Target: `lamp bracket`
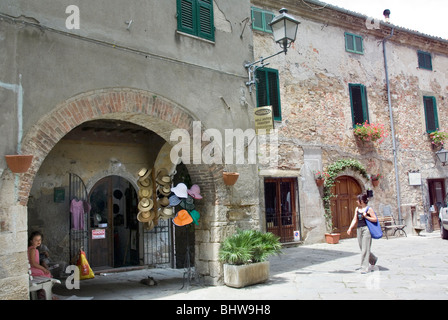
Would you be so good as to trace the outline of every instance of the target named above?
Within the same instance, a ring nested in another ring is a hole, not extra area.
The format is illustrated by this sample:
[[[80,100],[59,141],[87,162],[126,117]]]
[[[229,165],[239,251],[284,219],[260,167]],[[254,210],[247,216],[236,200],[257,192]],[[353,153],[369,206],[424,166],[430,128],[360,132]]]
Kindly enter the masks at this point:
[[[248,63],[247,63],[243,66],[248,70],[248,74],[249,78],[245,85],[249,87],[249,92],[252,93],[252,88],[256,83],[255,73],[257,69],[262,68],[270,64],[265,62],[265,61],[282,53],[286,54],[287,50],[286,46],[284,49],[272,55],[265,58],[261,57],[260,58],[260,59],[254,62]]]

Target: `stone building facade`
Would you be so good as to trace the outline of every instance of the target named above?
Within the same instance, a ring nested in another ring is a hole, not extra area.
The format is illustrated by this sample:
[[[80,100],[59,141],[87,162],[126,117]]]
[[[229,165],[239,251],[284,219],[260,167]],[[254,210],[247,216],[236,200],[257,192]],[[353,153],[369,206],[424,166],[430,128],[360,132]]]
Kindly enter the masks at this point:
[[[70,204],[77,196],[87,201],[102,192],[104,197],[98,216],[91,210],[85,221],[85,237],[79,242],[93,264],[115,267],[122,265],[173,265],[175,260],[183,262],[186,254],[185,228],[174,227],[169,220],[163,221],[148,234],[136,219],[138,198],[138,172],[143,166],[153,171],[152,179],[159,169],[166,167],[176,183],[199,184],[203,199],[194,203],[201,216],[198,225],[189,225],[191,262],[207,283],[218,284],[221,276],[221,265],[218,261],[218,247],[223,238],[238,228],[250,228],[259,226],[258,184],[249,183],[257,179],[257,171],[254,165],[242,165],[236,169],[233,165],[197,163],[187,154],[182,164],[170,162],[170,149],[179,141],[171,136],[173,131],[181,129],[192,135],[196,125],[201,135],[210,128],[224,134],[224,129],[247,129],[253,127],[253,101],[244,83],[246,74],[242,61],[253,59],[252,31],[247,25],[250,13],[249,0],[153,1],[130,3],[120,1],[58,2],[44,0],[36,2],[20,1],[3,1],[0,5],[0,68],[2,72],[0,82],[1,136],[0,147],[2,155],[33,154],[31,166],[26,173],[12,173],[3,156],[0,160],[0,289],[0,299],[28,299],[27,238],[33,230],[44,232],[44,242],[50,249],[53,261],[70,264],[79,247],[71,251],[73,225],[70,221]],[[240,172],[240,181],[233,187],[225,186],[222,177],[223,169]],[[93,241],[93,229],[101,227],[107,230],[98,233],[106,239],[101,249]],[[170,256],[168,260],[151,262],[148,252],[159,258]],[[105,260],[94,263],[100,252],[106,252]],[[204,146],[211,142],[204,138],[198,142]]]
[[[357,193],[374,191],[369,203],[380,214],[392,213],[396,219],[404,221],[408,233],[415,232],[414,227],[422,225],[432,230],[438,229],[437,214],[430,207],[444,201],[447,172],[434,153],[440,149],[433,146],[428,134],[436,129],[447,130],[447,87],[448,41],[406,29],[317,1],[274,1],[252,0],[252,13],[254,20],[254,57],[266,57],[280,51],[265,23],[283,7],[288,9],[288,13],[300,21],[296,41],[285,55],[279,55],[267,61],[269,65],[261,70],[274,75],[273,85],[278,85],[280,117],[274,122],[279,136],[279,165],[276,170],[260,168],[260,198],[274,198],[269,194],[275,183],[281,187],[284,178],[291,178],[296,198],[292,214],[297,215],[295,220],[266,221],[266,229],[277,232],[283,222],[291,240],[293,230],[301,231],[300,238],[306,243],[322,241],[326,231],[324,222],[323,189],[316,186],[314,172],[325,170],[335,164],[348,159],[355,159],[369,175],[379,174],[383,177],[377,187],[350,166],[336,175],[336,197],[331,200],[334,227],[344,237],[352,217]],[[366,120],[373,124],[383,124],[387,136],[382,143],[362,143],[354,136],[353,128]],[[289,207],[288,197],[280,191],[281,203],[264,202],[267,220],[269,207]],[[424,63],[425,56],[429,64]]]

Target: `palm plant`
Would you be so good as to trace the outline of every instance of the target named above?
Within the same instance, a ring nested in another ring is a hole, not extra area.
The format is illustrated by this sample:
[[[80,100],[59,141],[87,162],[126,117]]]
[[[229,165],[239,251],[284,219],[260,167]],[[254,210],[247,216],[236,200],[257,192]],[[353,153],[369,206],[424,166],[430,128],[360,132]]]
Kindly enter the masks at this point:
[[[270,233],[264,233],[254,230],[238,230],[237,233],[232,236],[225,239],[221,246],[219,253],[219,259],[226,264],[239,265],[265,261],[270,255],[281,253],[281,244],[278,237]]]

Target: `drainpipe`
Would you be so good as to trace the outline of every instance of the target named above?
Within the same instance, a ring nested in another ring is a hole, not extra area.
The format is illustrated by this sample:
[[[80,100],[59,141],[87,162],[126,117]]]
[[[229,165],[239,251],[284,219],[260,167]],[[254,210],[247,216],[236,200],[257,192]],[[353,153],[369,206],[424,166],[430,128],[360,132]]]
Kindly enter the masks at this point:
[[[397,146],[395,134],[393,113],[392,109],[391,100],[390,84],[389,79],[388,67],[386,49],[386,43],[394,34],[394,28],[392,28],[391,33],[388,37],[384,38],[382,42],[383,46],[383,50],[385,71],[387,88],[387,92],[389,112],[391,129],[392,141],[393,147],[394,167],[396,182],[397,203],[398,207],[398,219],[400,224],[402,223],[401,202],[400,188],[398,171],[397,158]]]
[[[0,82],[0,88],[2,88],[13,91],[17,94],[17,109],[18,133],[17,150],[17,154],[21,154],[21,147],[23,131],[23,124],[22,126],[23,120],[23,88],[21,82],[22,76],[23,75],[19,74],[19,84],[12,84]]]
[[[2,88],[13,91],[17,94],[17,113],[18,129],[17,154],[21,154],[21,150],[23,131],[23,88],[21,82],[23,76],[19,73],[19,84],[12,84],[0,82],[0,88]],[[19,174],[15,174],[15,178],[14,189],[15,199],[18,199],[19,179]]]

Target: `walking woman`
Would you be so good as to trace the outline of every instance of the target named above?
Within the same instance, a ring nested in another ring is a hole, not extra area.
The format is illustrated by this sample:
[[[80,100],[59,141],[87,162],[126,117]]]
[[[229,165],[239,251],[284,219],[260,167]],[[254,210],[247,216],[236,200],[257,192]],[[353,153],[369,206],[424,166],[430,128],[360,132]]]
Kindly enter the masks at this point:
[[[372,222],[376,222],[377,218],[372,208],[367,207],[368,199],[367,195],[361,195],[363,194],[357,196],[358,207],[355,209],[355,213],[349,229],[347,230],[347,234],[350,235],[354,226],[357,224],[357,237],[358,241],[361,251],[361,273],[367,273],[369,269],[369,263],[374,266],[377,262],[377,258],[371,251],[372,238],[370,232],[366,223],[366,219]]]

